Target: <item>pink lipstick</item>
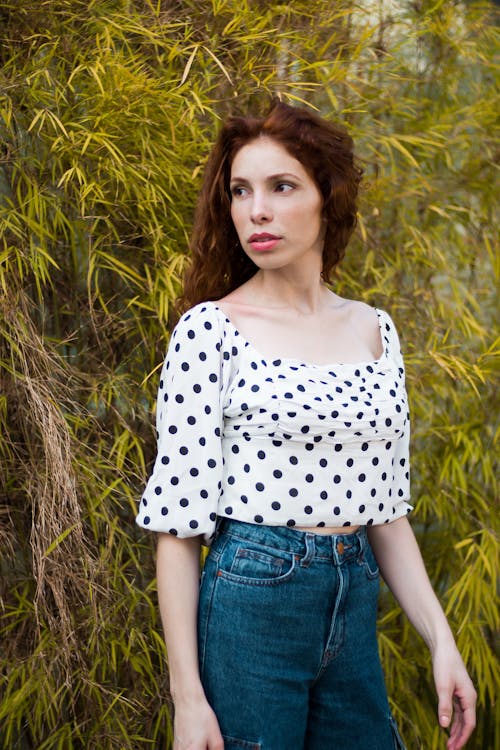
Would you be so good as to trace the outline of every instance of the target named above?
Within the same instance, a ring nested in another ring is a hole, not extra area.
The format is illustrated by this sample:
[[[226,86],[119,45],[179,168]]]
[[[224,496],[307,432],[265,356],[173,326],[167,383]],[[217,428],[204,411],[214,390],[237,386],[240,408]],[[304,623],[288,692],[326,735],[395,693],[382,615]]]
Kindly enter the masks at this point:
[[[257,251],[267,251],[272,249],[280,241],[281,237],[267,233],[255,233],[250,237],[248,241],[253,250]]]

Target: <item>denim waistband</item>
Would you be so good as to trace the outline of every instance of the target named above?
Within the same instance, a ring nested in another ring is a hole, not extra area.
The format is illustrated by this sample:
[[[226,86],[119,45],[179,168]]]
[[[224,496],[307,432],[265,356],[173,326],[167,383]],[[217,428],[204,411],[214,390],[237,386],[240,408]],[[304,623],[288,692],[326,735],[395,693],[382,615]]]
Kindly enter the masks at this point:
[[[362,526],[355,532],[344,534],[321,534],[280,526],[258,525],[226,518],[222,518],[218,521],[216,536],[227,535],[248,540],[261,545],[293,553],[301,557],[326,559],[338,564],[351,558],[358,557],[368,543],[366,527]]]

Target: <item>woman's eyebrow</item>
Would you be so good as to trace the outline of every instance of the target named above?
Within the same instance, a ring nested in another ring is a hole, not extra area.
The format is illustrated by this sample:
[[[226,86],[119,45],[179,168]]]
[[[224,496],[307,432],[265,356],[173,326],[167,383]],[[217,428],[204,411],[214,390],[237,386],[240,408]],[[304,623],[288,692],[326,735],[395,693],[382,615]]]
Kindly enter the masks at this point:
[[[278,173],[276,174],[269,175],[264,179],[269,182],[283,179],[287,179],[300,180],[300,178],[292,173]],[[247,178],[235,176],[231,178],[230,183],[236,182],[241,183],[248,183],[249,181]]]

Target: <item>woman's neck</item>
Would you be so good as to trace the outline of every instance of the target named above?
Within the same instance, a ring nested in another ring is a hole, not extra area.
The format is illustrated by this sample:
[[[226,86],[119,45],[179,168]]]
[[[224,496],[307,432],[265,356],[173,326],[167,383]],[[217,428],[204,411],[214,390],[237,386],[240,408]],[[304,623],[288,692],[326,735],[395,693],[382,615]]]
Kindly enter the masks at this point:
[[[245,296],[248,303],[270,307],[287,307],[295,309],[303,315],[314,314],[327,304],[331,305],[332,299],[332,294],[321,279],[320,273],[295,274],[290,272],[280,271],[259,270],[245,286]]]

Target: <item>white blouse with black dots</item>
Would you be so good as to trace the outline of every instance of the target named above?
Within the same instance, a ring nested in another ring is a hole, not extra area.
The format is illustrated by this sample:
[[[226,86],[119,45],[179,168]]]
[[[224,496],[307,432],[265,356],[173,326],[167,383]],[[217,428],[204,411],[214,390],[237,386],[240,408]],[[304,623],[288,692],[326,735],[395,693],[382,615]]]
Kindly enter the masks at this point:
[[[136,521],[142,528],[186,537],[201,534],[209,545],[219,516],[257,524],[314,527],[383,524],[409,513],[409,417],[403,365],[397,333],[389,314],[377,309],[384,350],[380,359],[367,362],[318,365],[291,358],[266,359],[241,335],[214,302],[201,303],[185,313],[174,329],[160,379],[157,408],[158,455],[139,507]]]

